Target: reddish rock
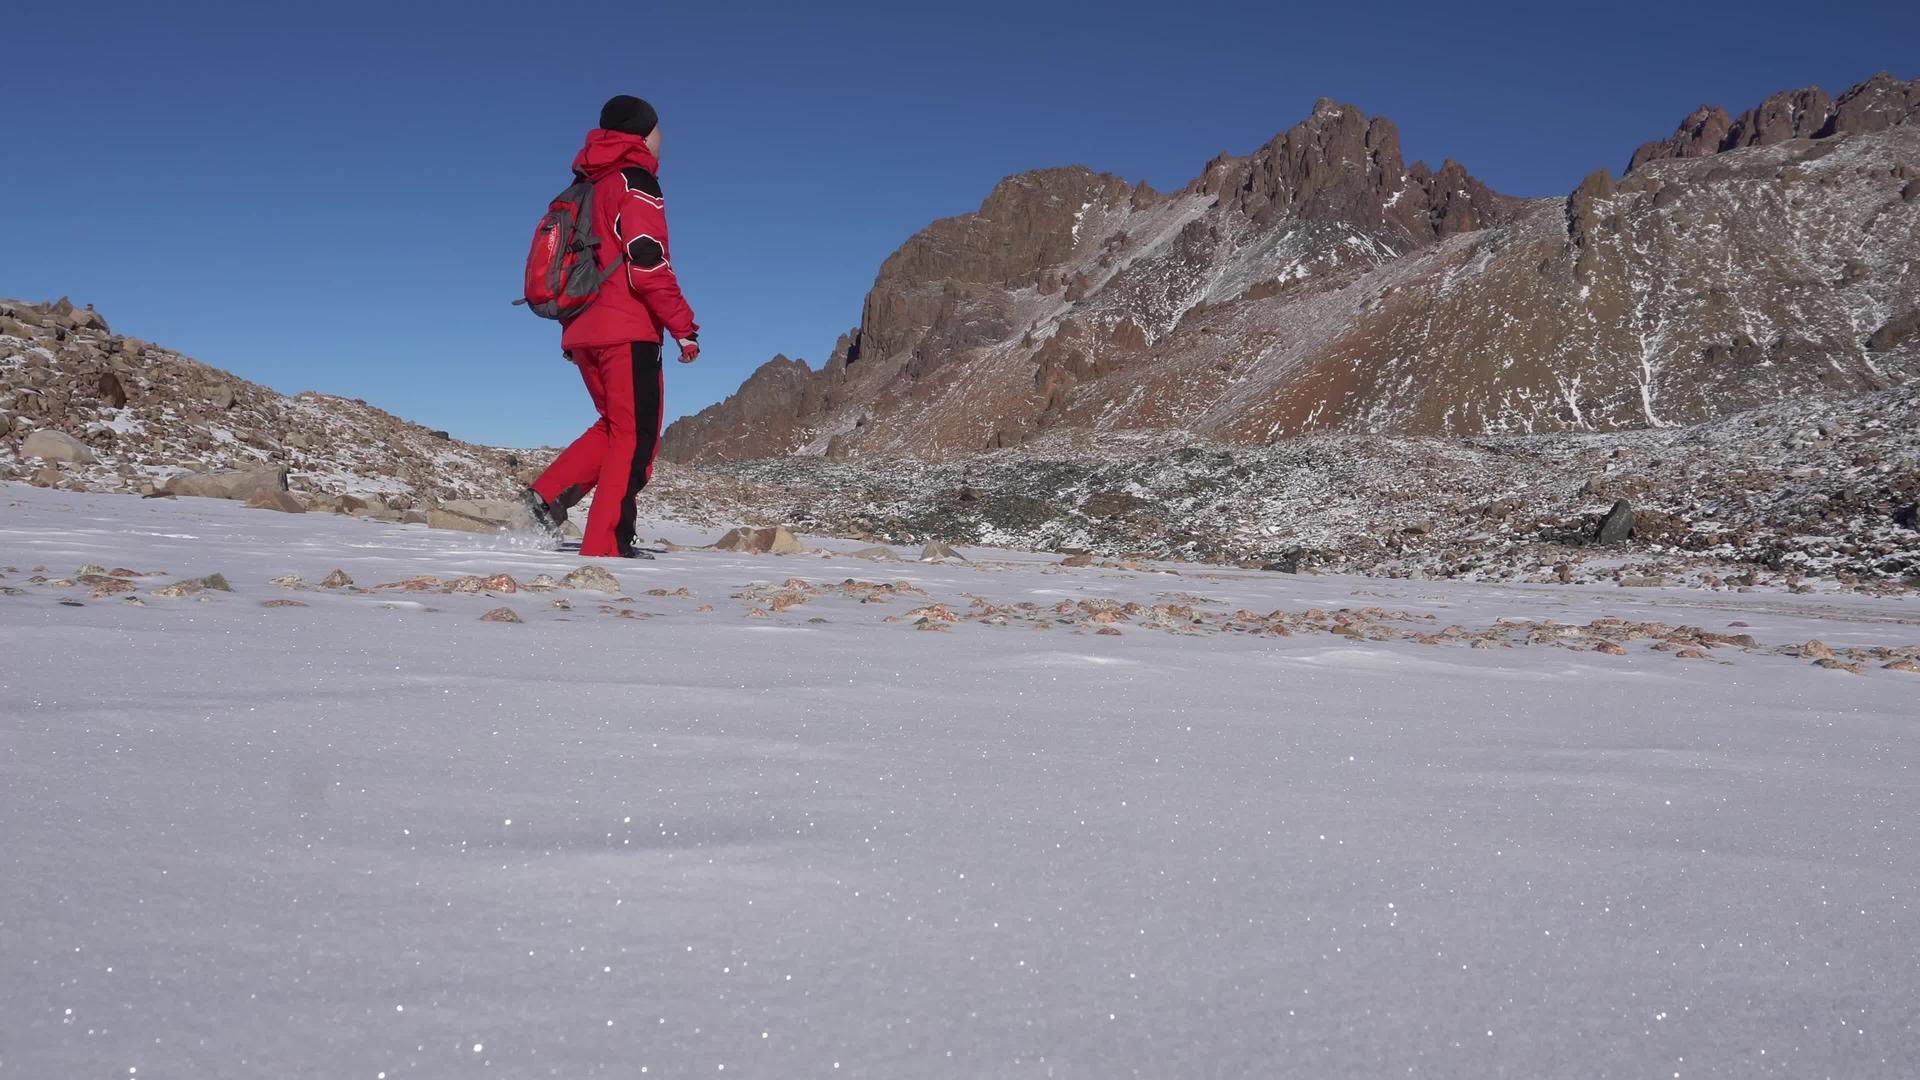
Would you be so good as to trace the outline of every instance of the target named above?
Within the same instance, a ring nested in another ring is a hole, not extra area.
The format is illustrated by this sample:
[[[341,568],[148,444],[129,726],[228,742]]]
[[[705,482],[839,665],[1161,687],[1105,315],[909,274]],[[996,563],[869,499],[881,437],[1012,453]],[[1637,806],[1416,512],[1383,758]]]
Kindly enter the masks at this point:
[[[298,497],[287,491],[261,491],[248,498],[245,505],[249,508],[273,510],[285,513],[305,513],[307,509],[305,505]]]

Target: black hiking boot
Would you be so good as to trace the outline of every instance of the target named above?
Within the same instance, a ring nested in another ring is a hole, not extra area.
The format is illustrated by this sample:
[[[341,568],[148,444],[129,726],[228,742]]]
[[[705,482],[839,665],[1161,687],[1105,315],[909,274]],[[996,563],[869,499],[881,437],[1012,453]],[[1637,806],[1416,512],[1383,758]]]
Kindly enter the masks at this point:
[[[628,545],[620,549],[618,557],[628,559],[652,560],[656,557],[652,552],[632,545]]]
[[[536,526],[543,531],[558,537],[567,520],[566,510],[548,502],[531,488],[525,488],[521,494],[520,501],[526,512]]]

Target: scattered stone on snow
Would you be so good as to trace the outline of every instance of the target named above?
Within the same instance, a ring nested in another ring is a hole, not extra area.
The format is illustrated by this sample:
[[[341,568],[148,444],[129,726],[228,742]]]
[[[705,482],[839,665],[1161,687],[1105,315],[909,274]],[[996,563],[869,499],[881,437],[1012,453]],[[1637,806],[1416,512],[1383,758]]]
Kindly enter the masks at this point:
[[[927,562],[933,562],[946,560],[969,561],[964,557],[944,542],[937,540],[931,540],[926,543],[920,557],[920,561]]]
[[[588,565],[580,567],[566,575],[562,580],[562,585],[568,588],[617,594],[623,590],[615,576],[601,567]]]
[[[717,550],[756,554],[800,554],[806,550],[784,525],[759,528],[738,527],[731,530],[711,547]]]
[[[151,595],[164,598],[177,598],[195,595],[209,591],[232,592],[231,587],[222,574],[215,573],[199,578],[183,579],[152,591]]]

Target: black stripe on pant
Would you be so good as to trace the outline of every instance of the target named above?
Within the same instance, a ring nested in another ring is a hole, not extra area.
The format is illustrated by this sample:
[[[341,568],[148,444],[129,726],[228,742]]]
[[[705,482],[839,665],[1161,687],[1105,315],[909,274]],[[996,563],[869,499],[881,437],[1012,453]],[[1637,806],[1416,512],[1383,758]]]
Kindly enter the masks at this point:
[[[633,408],[636,437],[635,449],[615,534],[618,549],[623,555],[634,548],[636,526],[636,497],[646,485],[658,450],[663,409],[662,344],[655,342],[635,342],[631,346]]]

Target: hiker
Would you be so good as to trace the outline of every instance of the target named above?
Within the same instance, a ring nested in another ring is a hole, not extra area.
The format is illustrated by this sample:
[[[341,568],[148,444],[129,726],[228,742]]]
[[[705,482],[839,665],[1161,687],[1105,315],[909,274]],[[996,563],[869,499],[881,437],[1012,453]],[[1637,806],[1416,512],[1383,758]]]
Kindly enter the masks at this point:
[[[599,245],[599,269],[611,271],[583,310],[563,320],[562,349],[577,367],[600,417],[561,454],[522,496],[537,524],[557,534],[570,507],[597,489],[584,529],[580,552],[584,556],[651,557],[635,549],[635,497],[651,478],[659,441],[663,408],[662,348],[668,334],[677,342],[681,364],[699,357],[698,327],[672,268],[662,192],[657,178],[661,136],[656,110],[641,98],[621,94],[608,100],[573,164],[575,177],[592,183],[592,233],[607,240]]]

